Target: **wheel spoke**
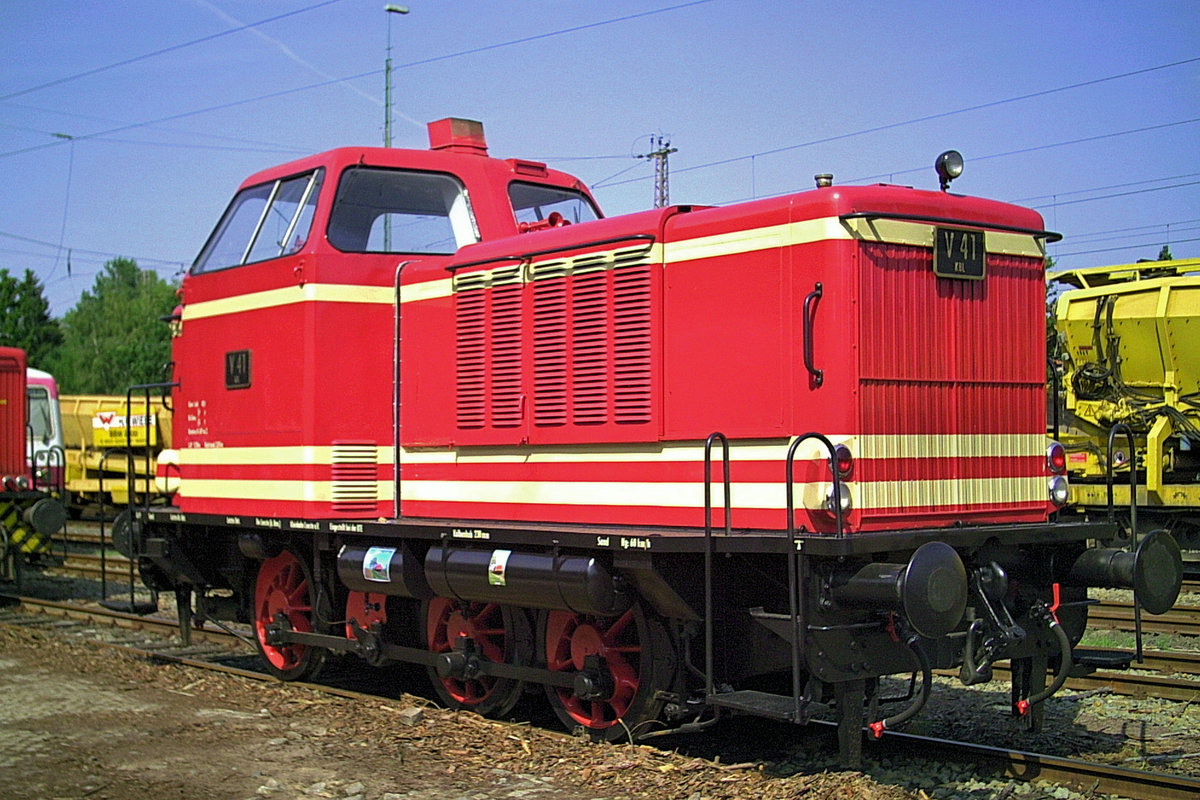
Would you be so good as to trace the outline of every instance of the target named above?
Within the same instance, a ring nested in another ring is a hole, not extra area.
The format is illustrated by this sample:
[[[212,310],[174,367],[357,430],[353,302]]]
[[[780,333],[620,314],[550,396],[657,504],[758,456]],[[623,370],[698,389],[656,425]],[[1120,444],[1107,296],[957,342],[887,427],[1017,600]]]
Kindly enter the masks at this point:
[[[632,607],[620,617],[605,631],[604,636],[605,644],[609,646],[617,646],[622,636],[634,618],[633,616],[634,612]],[[636,635],[636,627],[633,635]]]

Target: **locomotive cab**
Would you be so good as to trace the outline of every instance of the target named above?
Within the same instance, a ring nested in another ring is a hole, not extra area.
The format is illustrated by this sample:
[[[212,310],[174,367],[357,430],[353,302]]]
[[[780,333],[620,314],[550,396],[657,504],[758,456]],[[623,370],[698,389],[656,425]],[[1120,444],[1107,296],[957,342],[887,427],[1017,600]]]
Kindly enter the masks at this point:
[[[253,516],[372,519],[392,516],[392,403],[398,271],[415,268],[436,273],[457,250],[480,240],[514,236],[519,228],[551,218],[579,223],[600,217],[593,200],[576,180],[536,163],[487,159],[481,130],[472,139],[435,123],[431,128],[431,151],[345,147],[260,173],[244,182],[184,280],[181,329],[175,341],[177,404],[186,419],[176,443],[183,480],[179,502],[184,511]]]

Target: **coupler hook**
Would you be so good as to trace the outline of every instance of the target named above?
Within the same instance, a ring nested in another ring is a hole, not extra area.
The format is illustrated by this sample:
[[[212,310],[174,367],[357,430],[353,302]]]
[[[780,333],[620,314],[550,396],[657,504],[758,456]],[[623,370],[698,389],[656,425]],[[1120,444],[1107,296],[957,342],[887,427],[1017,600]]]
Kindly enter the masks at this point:
[[[1018,700],[1015,709],[1020,717],[1027,716],[1033,706],[1049,698],[1063,686],[1069,676],[1073,662],[1073,650],[1067,634],[1056,618],[1055,611],[1040,601],[1030,612],[1031,618],[1039,619],[1048,623],[1049,629],[1055,636],[1060,648],[1060,662],[1055,679],[1049,686],[1025,699]]]

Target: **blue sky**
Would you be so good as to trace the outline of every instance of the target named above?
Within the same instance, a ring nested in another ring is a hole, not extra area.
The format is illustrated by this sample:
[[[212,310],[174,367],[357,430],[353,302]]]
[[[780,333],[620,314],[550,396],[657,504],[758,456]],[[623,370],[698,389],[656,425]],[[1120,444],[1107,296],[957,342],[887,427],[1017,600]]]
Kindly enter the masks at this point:
[[[71,308],[107,259],[122,254],[170,279],[191,262],[238,184],[253,171],[334,146],[382,143],[385,49],[390,18],[395,72],[394,145],[426,148],[425,122],[449,115],[483,120],[492,156],[541,159],[588,182],[609,216],[648,208],[653,194],[649,136],[662,134],[678,149],[671,160],[671,202],[720,204],[808,189],[815,173],[832,172],[837,183],[892,182],[934,188],[933,159],[951,146],[963,152],[967,167],[955,190],[1035,206],[1065,239],[1051,250],[1064,268],[1152,259],[1166,243],[1177,258],[1200,256],[1200,2],[791,2],[748,0],[569,1],[410,0],[408,16],[385,14],[383,0],[125,0],[110,2],[0,0],[0,266],[19,276],[28,266],[42,279],[56,316]]]

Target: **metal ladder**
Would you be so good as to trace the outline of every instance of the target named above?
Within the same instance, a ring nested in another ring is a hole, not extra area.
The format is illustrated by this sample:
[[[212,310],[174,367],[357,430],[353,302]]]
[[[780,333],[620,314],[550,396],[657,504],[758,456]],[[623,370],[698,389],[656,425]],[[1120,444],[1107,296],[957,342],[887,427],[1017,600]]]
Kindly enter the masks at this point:
[[[721,442],[724,497],[724,534],[727,539],[732,537],[729,453],[728,439],[721,432],[715,432],[706,439],[704,468],[705,530],[705,699],[707,705],[720,709],[743,712],[797,724],[807,724],[811,710],[828,708],[804,695],[802,680],[804,640],[807,629],[806,610],[800,595],[802,584],[808,576],[808,558],[803,552],[803,539],[799,538],[795,523],[794,488],[794,463],[796,450],[805,440],[818,439],[829,453],[834,489],[834,502],[838,537],[844,536],[844,524],[841,506],[842,488],[834,445],[823,435],[811,431],[792,441],[787,454],[786,468],[789,614],[792,678],[792,693],[787,695],[751,690],[716,692],[714,685],[713,583],[712,564],[714,550],[712,494],[712,449],[715,442]]]
[[[173,382],[134,385],[127,390],[125,407],[126,425],[126,444],[127,518],[124,522],[130,529],[123,534],[129,537],[131,553],[127,578],[129,586],[128,600],[110,600],[107,596],[107,571],[105,557],[107,545],[104,526],[105,508],[103,477],[104,462],[114,451],[106,451],[102,457],[99,471],[101,562],[101,606],[109,609],[140,615],[150,614],[158,610],[158,591],[152,589],[150,601],[138,601],[135,594],[136,586],[135,566],[141,549],[140,534],[149,515],[149,507],[153,478],[150,473],[153,465],[151,446],[151,412],[150,393],[152,389],[167,390],[179,384]],[[134,460],[135,456],[132,440],[132,396],[135,391],[144,392],[145,416],[145,458],[147,470],[144,488],[144,506],[140,507],[136,500],[137,479]],[[181,632],[186,640],[190,639],[190,627],[181,623]],[[113,528],[121,518],[118,514]]]

